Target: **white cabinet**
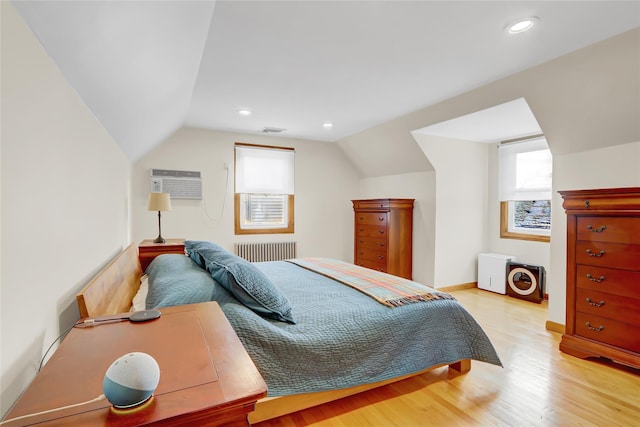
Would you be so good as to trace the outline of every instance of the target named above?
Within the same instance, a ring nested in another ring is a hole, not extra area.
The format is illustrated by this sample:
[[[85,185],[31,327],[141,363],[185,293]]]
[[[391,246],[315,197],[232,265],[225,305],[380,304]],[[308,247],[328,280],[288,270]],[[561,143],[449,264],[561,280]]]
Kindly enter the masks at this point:
[[[478,255],[478,288],[491,291],[502,294],[506,294],[506,270],[507,262],[516,260],[515,256],[491,253],[483,253]]]

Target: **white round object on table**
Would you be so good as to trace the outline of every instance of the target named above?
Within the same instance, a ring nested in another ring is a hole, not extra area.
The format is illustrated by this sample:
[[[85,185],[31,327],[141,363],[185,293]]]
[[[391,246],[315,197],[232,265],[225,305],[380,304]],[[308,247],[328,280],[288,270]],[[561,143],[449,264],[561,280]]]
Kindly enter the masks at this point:
[[[104,394],[108,401],[116,408],[129,408],[141,404],[150,398],[158,385],[160,377],[160,372],[159,365],[153,357],[145,353],[139,352],[132,352],[124,355],[115,360],[106,371],[103,383],[103,388]]]

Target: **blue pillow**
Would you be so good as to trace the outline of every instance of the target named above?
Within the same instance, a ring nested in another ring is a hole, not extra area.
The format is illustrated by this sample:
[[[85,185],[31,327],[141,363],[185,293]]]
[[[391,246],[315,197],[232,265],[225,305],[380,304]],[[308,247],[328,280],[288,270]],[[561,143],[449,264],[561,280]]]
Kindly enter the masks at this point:
[[[211,301],[216,286],[220,287],[208,273],[201,268],[188,256],[177,254],[164,254],[155,258],[146,270],[148,277],[148,293],[146,299],[146,308],[149,309]]]
[[[193,261],[208,271],[213,279],[230,292],[242,303],[255,312],[268,318],[291,323],[295,323],[292,314],[292,308],[287,298],[271,281],[268,277],[249,262],[242,258],[232,254],[215,243],[204,241],[185,241],[185,250]]]

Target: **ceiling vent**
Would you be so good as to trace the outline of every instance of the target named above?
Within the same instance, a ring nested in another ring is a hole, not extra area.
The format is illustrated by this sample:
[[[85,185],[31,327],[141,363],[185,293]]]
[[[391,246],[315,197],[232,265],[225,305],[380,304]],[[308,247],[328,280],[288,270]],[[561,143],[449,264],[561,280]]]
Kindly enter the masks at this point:
[[[269,126],[265,127],[258,132],[263,133],[279,133],[287,130],[283,128],[271,127],[267,127]]]

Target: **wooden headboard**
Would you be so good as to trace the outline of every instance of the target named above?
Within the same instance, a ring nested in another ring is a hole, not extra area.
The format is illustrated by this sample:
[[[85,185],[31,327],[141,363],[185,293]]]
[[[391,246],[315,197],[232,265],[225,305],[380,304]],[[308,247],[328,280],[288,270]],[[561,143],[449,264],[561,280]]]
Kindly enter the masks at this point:
[[[133,243],[121,252],[86,285],[76,297],[81,318],[93,317],[128,312],[132,301],[139,288],[142,273],[138,255],[138,246]]]

